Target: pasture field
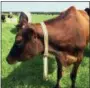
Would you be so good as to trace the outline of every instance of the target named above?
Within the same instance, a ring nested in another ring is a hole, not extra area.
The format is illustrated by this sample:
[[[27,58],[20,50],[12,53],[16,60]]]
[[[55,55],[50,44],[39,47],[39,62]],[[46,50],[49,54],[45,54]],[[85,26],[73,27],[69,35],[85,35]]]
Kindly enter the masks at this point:
[[[56,83],[57,67],[54,55],[53,58],[49,58],[49,70],[48,79],[47,81],[43,80],[43,64],[42,55],[39,55],[34,58],[31,60],[27,61],[23,63],[19,62],[19,63],[13,65],[9,65],[6,61],[6,57],[10,50],[10,49],[12,46],[13,45],[16,33],[16,31],[15,27],[16,23],[15,24],[13,23],[2,23],[2,88],[53,88],[53,87]],[[88,46],[87,46],[85,50],[85,52],[83,60],[79,68],[76,82],[76,88],[89,88],[89,74],[90,76],[89,71],[89,60],[90,62],[89,58],[90,54],[89,56],[90,50]],[[61,84],[62,88],[70,88],[71,83],[70,76],[69,76],[72,66],[71,66],[67,68],[63,68],[63,76],[61,80]],[[40,22],[47,19],[54,17],[55,16],[49,15],[32,15],[32,19],[33,19],[32,21],[33,23]]]

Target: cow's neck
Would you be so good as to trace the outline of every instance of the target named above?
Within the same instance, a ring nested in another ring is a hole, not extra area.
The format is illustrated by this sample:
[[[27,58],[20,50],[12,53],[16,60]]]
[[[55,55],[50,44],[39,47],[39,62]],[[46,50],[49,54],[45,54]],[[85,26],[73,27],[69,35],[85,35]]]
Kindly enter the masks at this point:
[[[36,23],[38,24],[35,24],[36,33],[41,37],[44,37],[44,35],[41,24],[40,23]]]
[[[38,51],[39,53],[43,53],[45,48],[44,43],[44,34],[42,29],[41,24],[37,23],[39,24],[35,24],[37,36],[37,40],[38,44],[37,43],[38,47]],[[53,46],[49,44],[49,52],[55,54],[58,52],[52,47]],[[50,30],[47,29],[48,33],[48,37],[50,33]],[[50,25],[45,25],[48,26]]]
[[[41,24],[35,24],[35,26],[34,24],[37,35],[37,39],[38,45],[37,43],[38,47],[38,52],[44,52],[45,47],[44,42],[44,35]],[[40,49],[39,50],[39,48],[40,48]]]

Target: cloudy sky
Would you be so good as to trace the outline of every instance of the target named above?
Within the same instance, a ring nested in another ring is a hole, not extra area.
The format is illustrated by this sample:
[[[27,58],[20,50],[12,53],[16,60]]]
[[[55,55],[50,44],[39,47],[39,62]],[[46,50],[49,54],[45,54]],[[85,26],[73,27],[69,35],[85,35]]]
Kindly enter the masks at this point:
[[[32,11],[30,12],[35,11],[37,11],[40,12],[38,11],[51,12],[49,11],[53,12],[51,11],[55,12],[59,12],[66,9],[71,6],[74,6],[78,9],[84,9],[88,7],[89,7],[89,2],[2,2],[2,11],[16,11],[14,12],[18,11],[16,12],[21,11]]]

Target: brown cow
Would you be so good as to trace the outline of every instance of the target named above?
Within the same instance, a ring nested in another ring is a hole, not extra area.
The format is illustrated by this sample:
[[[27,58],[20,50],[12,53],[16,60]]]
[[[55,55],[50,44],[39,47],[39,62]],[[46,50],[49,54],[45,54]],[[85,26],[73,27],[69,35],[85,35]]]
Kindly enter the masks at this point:
[[[73,64],[73,68],[71,73],[70,75],[72,82],[71,88],[75,88],[75,81],[78,68],[82,60],[83,56],[84,49],[87,43],[88,43],[89,37],[89,17],[85,11],[80,10],[76,10],[76,8],[72,6],[73,7],[71,7],[65,11],[60,14],[62,15],[60,15],[55,18],[45,21],[44,22],[47,28],[49,39],[49,52],[54,54],[56,56],[57,66],[57,83],[55,87],[56,88],[60,88],[59,83],[60,80],[62,76],[62,65],[67,66],[71,64]],[[22,25],[19,24],[19,28],[16,37],[15,42],[7,58],[8,63],[11,64],[15,63],[17,61],[25,61],[40,53],[43,53],[44,51],[44,39],[43,41],[44,36],[41,25],[40,23],[32,24],[28,23],[27,19],[23,18],[22,23]]]

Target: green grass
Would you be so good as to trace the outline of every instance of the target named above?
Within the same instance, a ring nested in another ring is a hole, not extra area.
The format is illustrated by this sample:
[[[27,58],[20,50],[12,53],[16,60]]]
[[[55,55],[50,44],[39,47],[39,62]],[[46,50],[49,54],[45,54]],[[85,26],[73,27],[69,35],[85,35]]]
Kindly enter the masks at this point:
[[[55,86],[56,80],[56,76],[57,72],[56,74],[57,69],[56,62],[54,56],[53,58],[49,58],[49,72],[48,79],[47,81],[43,80],[43,64],[42,55],[39,55],[37,56],[33,59],[29,61],[23,62],[25,63],[20,63],[20,62],[16,64],[12,65],[9,65],[6,61],[6,57],[10,50],[14,42],[15,36],[15,31],[16,33],[15,26],[17,24],[7,23],[2,23],[2,88],[53,88],[54,84]],[[90,54],[89,56],[90,49],[87,47],[85,50],[85,54],[82,62],[79,68],[77,77],[76,84],[77,88],[89,88],[89,58]],[[70,88],[71,81],[70,80],[69,73],[70,75],[71,67],[73,66],[71,66],[67,68],[64,68],[64,72],[63,76],[61,80],[61,84],[62,88]],[[33,19],[33,23],[37,22],[41,22],[41,21],[54,17],[51,15],[33,15],[32,18]]]

